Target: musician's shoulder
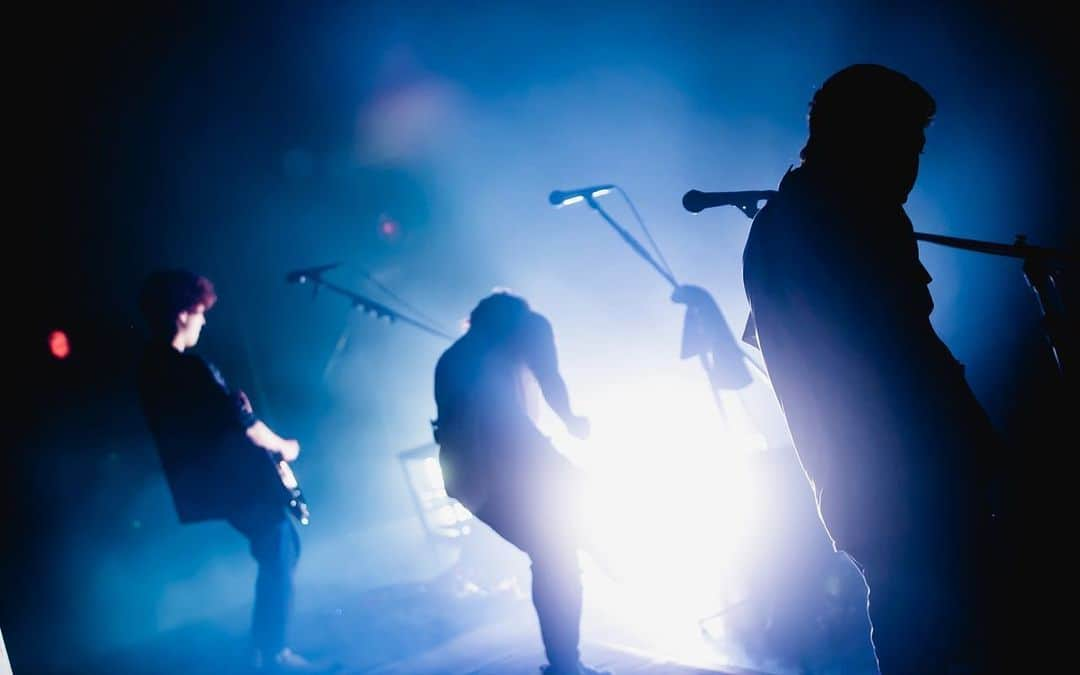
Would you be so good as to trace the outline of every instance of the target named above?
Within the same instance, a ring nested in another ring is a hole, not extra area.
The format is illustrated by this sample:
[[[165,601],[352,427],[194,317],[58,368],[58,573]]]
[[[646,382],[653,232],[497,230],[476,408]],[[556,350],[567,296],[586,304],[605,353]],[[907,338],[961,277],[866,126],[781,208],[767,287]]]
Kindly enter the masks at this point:
[[[535,311],[530,311],[523,320],[523,328],[526,335],[535,339],[542,339],[547,338],[553,335],[553,328],[549,319],[544,315]]]
[[[223,387],[227,386],[225,377],[222,372],[214,362],[199,354],[189,351],[182,354],[189,368],[207,374],[219,384]]]

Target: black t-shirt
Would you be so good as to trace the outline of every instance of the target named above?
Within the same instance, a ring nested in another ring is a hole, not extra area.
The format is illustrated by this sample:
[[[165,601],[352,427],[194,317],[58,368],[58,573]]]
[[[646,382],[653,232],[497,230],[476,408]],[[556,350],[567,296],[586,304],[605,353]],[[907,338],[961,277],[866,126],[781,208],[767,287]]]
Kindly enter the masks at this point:
[[[165,343],[151,343],[146,349],[140,363],[138,378],[140,402],[159,454],[180,521],[189,522],[226,517],[260,502],[273,503],[281,489],[266,452],[248,439],[244,431],[258,421],[253,413],[242,406],[237,393],[230,390],[220,372],[202,357],[189,352],[181,353]]]
[[[439,443],[461,446],[489,445],[504,440],[519,440],[523,434],[531,436],[539,433],[534,424],[539,397],[537,382],[558,376],[558,365],[554,338],[551,326],[546,317],[530,311],[519,323],[505,334],[494,338],[471,331],[461,338],[440,357],[435,374],[435,397],[438,410]]]
[[[934,331],[929,318],[933,305],[927,285],[931,277],[920,263],[912,226],[901,206],[848,195],[807,169],[794,169],[782,181],[779,192],[755,218],[744,254],[744,280],[762,353],[802,465],[813,482],[821,510],[832,533],[850,541],[856,528],[871,529],[866,523],[893,523],[912,518],[917,502],[930,502],[947,489],[965,500],[962,490],[975,485],[980,463],[997,447],[992,426],[963,377],[963,369]]]

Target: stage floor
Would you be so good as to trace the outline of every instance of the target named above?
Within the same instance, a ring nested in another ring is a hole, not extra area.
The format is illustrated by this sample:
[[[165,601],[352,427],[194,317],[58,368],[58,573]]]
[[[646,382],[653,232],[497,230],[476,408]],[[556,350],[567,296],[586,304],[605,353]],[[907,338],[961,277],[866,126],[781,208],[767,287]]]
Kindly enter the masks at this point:
[[[384,559],[357,561],[343,554],[341,542],[322,550],[317,540],[307,550],[305,574],[299,577],[289,644],[301,654],[336,668],[343,675],[537,675],[546,661],[529,592],[528,559],[506,545],[484,553],[495,556],[501,550],[507,558],[489,560],[494,576],[456,574],[436,556],[403,556],[404,545],[387,550]],[[581,650],[584,663],[623,675],[791,675],[802,672],[842,672],[846,675],[868,675],[874,671],[865,626],[840,624],[841,633],[820,630],[815,602],[796,603],[766,616],[758,613],[765,605],[736,606],[719,620],[700,620],[712,612],[689,614],[661,600],[672,593],[633,595],[633,587],[607,580],[590,565],[584,567],[585,600]],[[110,674],[203,675],[246,672],[251,583],[255,567],[238,546],[231,558],[218,561],[232,576],[202,580],[167,590],[189,604],[205,606],[207,610],[155,629],[155,616],[146,616],[145,630],[126,633],[125,645],[101,641],[91,649],[59,649],[46,630],[36,632],[35,644],[9,645],[15,672],[50,674]],[[396,568],[415,580],[374,584],[374,575],[360,576],[379,566]],[[380,551],[376,543],[392,541],[391,532],[370,532],[371,543],[362,550]],[[424,560],[433,567],[425,575],[407,567],[410,560]],[[845,637],[857,638],[854,652]],[[110,608],[101,606],[106,619]]]
[[[442,588],[421,584],[404,584],[354,593],[328,590],[319,597],[308,597],[297,610],[291,631],[295,648],[309,658],[331,667],[328,671],[342,675],[538,675],[545,660],[532,604],[519,591],[511,590],[490,596],[458,597]],[[247,611],[239,609],[218,620],[189,624],[159,635],[150,641],[68,668],[29,669],[24,672],[126,675],[151,672],[163,675],[208,675],[212,673],[245,673]],[[583,621],[582,660],[589,665],[623,675],[781,675],[779,671],[748,670],[728,664],[720,654],[703,650],[704,660],[695,661],[651,651],[632,635],[587,614]]]
[[[545,663],[542,648],[533,632],[522,630],[508,630],[503,626],[487,626],[459,637],[432,650],[372,670],[358,671],[371,675],[413,675],[436,674],[485,675],[538,675],[540,665]],[[590,666],[611,671],[616,675],[762,675],[760,671],[752,671],[734,667],[708,668],[683,663],[628,647],[585,639],[582,645],[583,660]]]

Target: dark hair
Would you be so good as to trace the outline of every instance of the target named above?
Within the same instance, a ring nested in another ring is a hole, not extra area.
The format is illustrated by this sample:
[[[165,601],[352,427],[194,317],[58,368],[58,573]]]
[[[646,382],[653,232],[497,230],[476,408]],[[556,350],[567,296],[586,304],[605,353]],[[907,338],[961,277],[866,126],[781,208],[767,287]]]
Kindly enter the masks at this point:
[[[176,319],[178,314],[185,311],[194,311],[199,304],[210,310],[217,298],[213,285],[207,278],[183,269],[165,269],[152,272],[143,283],[139,296],[139,308],[152,334],[158,337],[168,337],[173,335],[176,329]]]
[[[909,131],[920,132],[929,125],[936,111],[935,101],[925,89],[902,73],[877,64],[855,64],[839,71],[827,79],[815,93],[809,107],[809,139],[799,155],[805,160],[822,152],[841,151],[873,146],[877,142],[898,138],[902,141]]]
[[[492,293],[481,300],[471,312],[469,318],[469,329],[484,335],[494,337],[505,336],[513,332],[523,318],[531,311],[527,301],[519,296],[501,290]]]

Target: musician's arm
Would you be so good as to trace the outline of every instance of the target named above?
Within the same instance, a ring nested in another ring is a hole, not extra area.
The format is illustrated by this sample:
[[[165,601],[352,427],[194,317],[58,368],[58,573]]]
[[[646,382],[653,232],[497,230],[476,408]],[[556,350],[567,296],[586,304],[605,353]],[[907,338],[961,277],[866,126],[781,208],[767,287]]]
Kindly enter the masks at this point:
[[[587,418],[575,415],[571,407],[567,386],[559,370],[557,352],[550,322],[537,314],[534,319],[535,325],[527,357],[530,368],[535,376],[547,403],[564,423],[571,434],[583,439],[589,435],[589,424]]]
[[[278,453],[287,461],[293,461],[298,457],[300,450],[300,444],[294,439],[286,439],[281,437],[260,420],[256,420],[245,432],[248,438],[256,445],[272,452]]]
[[[204,400],[204,409],[208,415],[207,423],[224,434],[230,434],[240,430],[255,445],[267,451],[278,453],[287,461],[294,461],[300,452],[299,443],[295,440],[282,438],[256,416],[249,398],[242,390],[229,387],[219,369],[210,362],[199,357],[190,362],[199,366],[191,371],[194,379],[191,387],[192,395]]]

